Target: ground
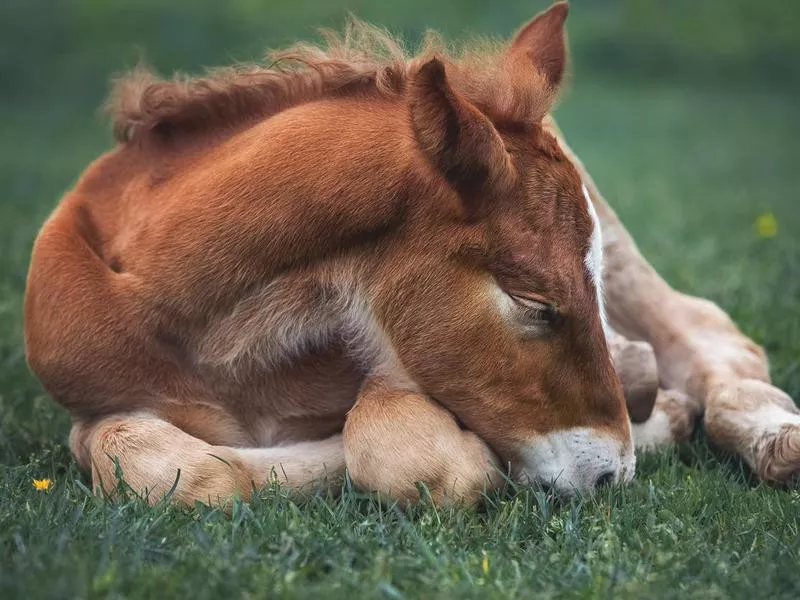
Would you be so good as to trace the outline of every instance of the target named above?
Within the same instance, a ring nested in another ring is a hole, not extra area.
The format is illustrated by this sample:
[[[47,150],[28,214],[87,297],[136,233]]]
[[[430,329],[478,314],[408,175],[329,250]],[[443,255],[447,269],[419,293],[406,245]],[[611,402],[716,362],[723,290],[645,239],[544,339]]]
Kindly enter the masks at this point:
[[[341,22],[341,5],[415,34],[427,23],[457,34],[462,28],[506,34],[540,5],[512,1],[506,15],[475,2],[414,13],[425,1],[382,10],[367,2],[319,6],[306,0],[272,7],[266,16],[245,0],[230,3],[232,16],[206,2],[202,13],[181,0],[172,10],[147,0],[139,12],[125,12],[117,4],[80,0],[69,8],[12,0],[0,20],[0,36],[6,41],[0,61],[0,177],[0,594],[1,598],[227,596],[262,597],[607,597],[800,598],[800,493],[754,483],[741,463],[718,454],[701,437],[691,445],[640,458],[636,481],[627,487],[605,490],[598,498],[559,505],[541,493],[525,489],[489,499],[483,510],[437,509],[425,504],[405,514],[346,487],[339,498],[291,499],[279,490],[266,490],[251,505],[237,504],[230,516],[211,508],[148,507],[134,498],[114,503],[90,495],[88,477],[78,471],[66,447],[69,417],[46,396],[25,365],[22,341],[22,295],[31,243],[39,224],[86,164],[111,143],[105,123],[94,111],[102,101],[105,79],[132,61],[114,51],[138,41],[160,66],[190,68],[255,55],[255,48],[307,35],[313,24]],[[800,120],[797,115],[797,84],[782,67],[793,64],[783,50],[798,48],[785,23],[797,15],[775,14],[769,37],[729,21],[697,34],[687,1],[663,16],[631,13],[622,0],[581,17],[581,2],[573,2],[574,80],[557,113],[562,129],[653,263],[675,287],[716,300],[769,353],[775,382],[798,400],[800,393],[800,216],[797,173]],[[738,2],[710,4],[749,23],[761,23]],[[651,27],[651,33],[619,38],[619,21]],[[705,48],[727,43],[714,63]],[[48,491],[36,489],[33,480],[51,479]]]

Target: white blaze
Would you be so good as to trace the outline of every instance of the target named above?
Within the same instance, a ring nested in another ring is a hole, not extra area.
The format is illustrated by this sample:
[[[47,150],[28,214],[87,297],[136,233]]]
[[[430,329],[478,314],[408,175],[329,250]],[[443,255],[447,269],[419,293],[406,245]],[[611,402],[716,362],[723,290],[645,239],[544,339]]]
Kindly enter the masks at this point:
[[[600,221],[588,191],[584,183],[582,188],[585,199],[587,203],[587,207],[593,224],[593,228],[590,240],[590,245],[584,262],[589,272],[597,294],[597,301],[602,324],[604,331],[608,331],[603,291],[603,247],[601,226]]]

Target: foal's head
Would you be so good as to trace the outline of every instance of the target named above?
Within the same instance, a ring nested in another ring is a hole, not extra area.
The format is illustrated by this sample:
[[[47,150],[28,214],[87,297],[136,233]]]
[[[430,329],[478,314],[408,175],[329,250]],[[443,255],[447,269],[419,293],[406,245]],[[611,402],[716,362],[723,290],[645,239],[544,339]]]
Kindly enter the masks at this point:
[[[466,427],[481,435],[522,480],[553,486],[560,492],[591,491],[603,483],[627,480],[633,475],[633,448],[623,395],[606,346],[601,280],[602,247],[599,221],[578,173],[541,123],[562,80],[566,58],[563,26],[567,4],[557,4],[522,28],[495,66],[476,73],[470,63],[430,58],[421,63],[410,84],[408,106],[427,208],[419,208],[414,246],[403,265],[404,292],[385,309],[383,319],[403,364],[422,390],[452,411]]]

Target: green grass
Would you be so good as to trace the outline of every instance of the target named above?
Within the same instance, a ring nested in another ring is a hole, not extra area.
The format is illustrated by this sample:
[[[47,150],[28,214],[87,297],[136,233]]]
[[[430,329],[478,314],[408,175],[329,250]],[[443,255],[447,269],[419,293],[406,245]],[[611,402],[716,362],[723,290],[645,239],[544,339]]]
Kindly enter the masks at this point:
[[[491,498],[481,512],[420,506],[405,514],[346,488],[338,498],[293,499],[271,489],[227,515],[210,508],[147,507],[135,498],[112,503],[92,496],[67,451],[68,416],[48,399],[24,365],[21,306],[29,249],[38,226],[85,165],[111,143],[104,122],[95,115],[109,74],[135,61],[134,41],[164,70],[255,56],[260,48],[310,34],[312,25],[341,22],[342,6],[415,35],[428,23],[455,34],[465,29],[506,34],[534,10],[523,0],[498,9],[476,1],[457,5],[414,1],[392,7],[363,2],[324,4],[302,0],[283,4],[236,0],[225,11],[210,3],[169,5],[147,0],[136,11],[93,0],[58,3],[12,0],[0,10],[0,80],[9,83],[0,90],[0,527],[0,598],[227,596],[262,597],[598,597],[800,598],[800,494],[753,483],[739,462],[719,459],[702,439],[690,446],[640,459],[637,479],[629,487],[604,491],[599,498],[559,506],[530,489]],[[680,1],[662,15],[638,14],[634,3],[621,0],[604,9],[576,1],[571,22],[575,52],[575,83],[557,113],[563,129],[652,262],[676,287],[717,300],[769,353],[776,383],[800,399],[800,210],[797,199],[800,130],[796,85],[787,77],[770,77],[797,56],[797,10],[754,16],[747,3],[713,3],[728,19],[705,19],[709,35],[698,35],[689,2]],[[752,223],[764,211],[773,211],[780,227],[776,238],[758,239]],[[34,491],[33,478],[54,478],[50,493]]]

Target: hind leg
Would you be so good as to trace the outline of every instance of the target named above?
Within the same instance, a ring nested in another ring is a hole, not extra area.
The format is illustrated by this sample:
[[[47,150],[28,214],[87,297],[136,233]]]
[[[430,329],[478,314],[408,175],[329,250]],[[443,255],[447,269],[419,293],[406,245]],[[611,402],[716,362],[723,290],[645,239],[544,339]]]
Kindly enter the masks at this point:
[[[606,277],[606,291],[612,324],[627,336],[649,342],[655,351],[661,387],[677,390],[698,401],[704,409],[704,425],[713,443],[743,458],[760,479],[785,484],[800,475],[800,413],[792,400],[782,391],[771,385],[766,355],[760,347],[741,333],[725,312],[711,302],[676,292],[661,279],[638,252],[620,223],[605,214],[609,228],[619,228],[611,240],[609,267]]]
[[[84,466],[91,467],[93,486],[113,495],[119,486],[117,464],[128,486],[153,504],[174,487],[173,500],[189,504],[199,501],[211,504],[223,504],[235,495],[248,500],[253,490],[275,481],[296,489],[304,489],[330,476],[344,473],[344,456],[340,435],[320,441],[305,442],[273,448],[238,448],[209,444],[155,416],[143,414],[112,416],[90,424],[75,423],[70,438],[72,449]]]
[[[356,404],[348,414],[343,433],[347,469],[354,482],[363,489],[382,492],[404,504],[419,499],[418,483],[424,483],[436,503],[462,502],[476,504],[484,490],[497,486],[503,481],[496,458],[486,444],[473,433],[461,429],[454,416],[442,407],[422,395],[405,390],[394,389],[381,380],[369,380],[365,385]]]
[[[700,402],[705,409],[704,423],[712,442],[742,457],[760,479],[782,483],[791,481],[800,475],[800,412],[794,402],[783,392],[770,384],[767,360],[763,349],[742,334],[725,312],[711,302],[679,293],[668,285],[638,251],[636,244],[598,190],[585,168],[560,136],[559,141],[578,169],[588,189],[601,221],[605,255],[604,285],[609,316],[613,327],[628,338],[647,341],[655,351],[661,385],[684,393]],[[552,122],[553,133],[559,133]]]

